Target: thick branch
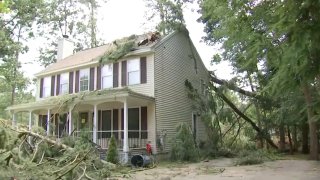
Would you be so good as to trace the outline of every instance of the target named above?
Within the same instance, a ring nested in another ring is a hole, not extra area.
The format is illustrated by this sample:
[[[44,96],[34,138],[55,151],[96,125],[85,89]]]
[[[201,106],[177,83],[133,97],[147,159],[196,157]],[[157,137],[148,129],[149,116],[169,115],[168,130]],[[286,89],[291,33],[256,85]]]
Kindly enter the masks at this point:
[[[18,132],[21,135],[27,135],[35,137],[47,142],[50,144],[54,145],[61,148],[68,150],[71,150],[74,149],[64,144],[58,142],[49,138],[33,132],[31,131],[26,130],[22,129],[20,129],[16,130],[11,128],[7,126],[9,128],[14,131]]]
[[[235,113],[236,113],[242,118],[250,124],[256,132],[258,132],[259,135],[266,140],[268,144],[272,146],[272,147],[277,149],[278,148],[270,138],[264,134],[260,128],[247,116],[240,111],[224,94],[220,93],[216,87],[213,87],[214,91],[229,105],[229,107],[233,109]]]
[[[259,95],[258,95],[254,92],[247,91],[234,85],[234,84],[227,82],[229,81],[219,79],[213,75],[211,73],[211,81],[218,84],[226,87],[231,90],[235,91],[247,96],[257,98],[263,98]]]

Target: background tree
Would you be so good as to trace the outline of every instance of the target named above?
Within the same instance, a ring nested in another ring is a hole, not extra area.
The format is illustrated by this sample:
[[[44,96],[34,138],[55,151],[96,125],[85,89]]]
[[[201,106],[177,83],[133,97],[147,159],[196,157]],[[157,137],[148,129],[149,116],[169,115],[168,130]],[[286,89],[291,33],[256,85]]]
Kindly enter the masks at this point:
[[[43,9],[42,16],[38,22],[38,30],[39,28],[38,36],[45,39],[47,43],[39,49],[40,54],[38,62],[45,67],[52,63],[56,62],[57,48],[57,39],[59,38],[66,37],[70,38],[74,41],[76,46],[75,51],[79,51],[88,48],[92,48],[97,46],[101,44],[101,40],[97,36],[97,10],[101,4],[108,2],[104,1],[90,0],[89,1],[83,0],[54,0],[46,2],[46,7],[47,8]]]
[[[213,1],[205,0],[200,2],[202,16],[201,20],[205,25],[205,30],[207,34],[205,40],[209,43],[222,43],[223,53],[221,58],[230,61],[236,72],[245,72],[249,78],[252,75],[258,78],[263,78],[255,84],[260,95],[269,94],[274,101],[281,100],[282,95],[295,99],[297,98],[289,95],[292,91],[297,92],[304,96],[304,105],[305,109],[304,113],[308,115],[310,139],[310,159],[318,159],[318,132],[315,102],[317,102],[317,95],[316,91],[319,74],[319,63],[315,63],[319,56],[319,47],[316,42],[318,42],[320,37],[318,29],[319,27],[320,3],[306,0],[294,1],[256,1],[252,0],[236,1]],[[273,102],[272,107],[287,106],[278,102]]]
[[[192,2],[189,0],[145,0],[147,8],[151,10],[151,14],[148,15],[148,20],[154,19],[158,19],[159,18],[159,22],[157,26],[156,25],[156,30],[160,32],[164,35],[166,35],[180,28],[185,25],[185,21],[183,17],[183,8],[184,2]]]
[[[25,41],[33,37],[32,26],[36,20],[40,12],[40,10],[43,6],[43,2],[40,0],[16,0],[8,4],[8,8],[11,10],[6,15],[0,17],[0,23],[1,27],[0,32],[0,41],[2,42],[0,46],[0,64],[1,72],[0,76],[4,79],[3,86],[6,87],[5,89],[11,92],[10,96],[12,100],[9,101],[11,105],[15,104],[16,94],[17,91],[20,91],[26,88],[28,81],[23,75],[20,69],[21,65],[18,60],[19,54],[24,53],[29,49],[25,44]]]

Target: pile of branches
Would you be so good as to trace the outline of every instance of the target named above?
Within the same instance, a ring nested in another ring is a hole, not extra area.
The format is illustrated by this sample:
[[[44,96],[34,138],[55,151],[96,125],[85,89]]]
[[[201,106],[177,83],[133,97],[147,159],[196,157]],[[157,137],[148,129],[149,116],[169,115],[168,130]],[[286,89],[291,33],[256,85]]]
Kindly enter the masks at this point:
[[[11,178],[16,179],[103,179],[111,176],[111,170],[115,168],[114,164],[99,159],[99,153],[95,146],[88,140],[90,135],[88,134],[82,134],[79,138],[71,137],[65,137],[58,140],[45,136],[44,130],[40,128],[36,128],[31,131],[29,131],[21,127],[14,129],[4,121],[0,120],[0,179],[7,179]]]

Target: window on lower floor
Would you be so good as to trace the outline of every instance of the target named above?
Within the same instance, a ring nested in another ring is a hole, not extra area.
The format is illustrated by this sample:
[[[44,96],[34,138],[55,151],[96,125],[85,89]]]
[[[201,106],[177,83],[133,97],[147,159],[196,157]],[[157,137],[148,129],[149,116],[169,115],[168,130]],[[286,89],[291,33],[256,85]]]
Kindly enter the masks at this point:
[[[129,108],[128,111],[128,130],[129,130],[128,134],[129,138],[139,138],[139,132],[140,126],[139,121],[140,117],[139,112],[139,108]]]
[[[147,122],[147,107],[139,107],[137,108],[129,108],[128,111],[128,137],[131,138],[137,138],[146,139],[148,138],[148,134],[147,127],[148,127]],[[121,113],[121,130],[122,128],[121,138],[123,138],[124,122],[124,112],[122,108]]]
[[[103,138],[110,138],[111,136],[111,122],[112,114],[111,110],[103,110],[98,112],[98,139]]]

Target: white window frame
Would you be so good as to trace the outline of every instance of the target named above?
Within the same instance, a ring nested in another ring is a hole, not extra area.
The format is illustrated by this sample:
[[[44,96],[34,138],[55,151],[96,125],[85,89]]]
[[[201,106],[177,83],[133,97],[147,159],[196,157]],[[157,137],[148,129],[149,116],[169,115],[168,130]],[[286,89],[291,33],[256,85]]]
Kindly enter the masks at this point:
[[[141,84],[141,72],[140,74],[141,70],[140,59],[136,58],[137,59],[132,59],[127,61],[127,84],[130,85]],[[130,74],[132,74],[133,73],[138,73],[138,80],[133,82],[130,82]],[[131,64],[135,62],[139,63],[138,64],[137,69],[135,69],[132,67],[130,67],[130,63]]]
[[[48,77],[44,77],[43,80],[43,88],[42,86],[43,90],[43,96],[44,98],[47,97],[51,96],[51,78],[49,75]]]
[[[101,88],[104,89],[109,88],[113,88],[113,64],[106,64],[108,65],[104,65],[101,70]],[[109,81],[111,81],[109,86],[106,86],[104,83],[104,78],[111,78],[111,80]],[[111,72],[110,70],[111,67]]]
[[[68,94],[69,92],[69,73],[63,73],[60,75],[60,79],[59,90],[60,91],[59,94]],[[64,90],[63,87],[66,86],[65,92],[62,90]],[[64,80],[66,81],[63,81]]]
[[[79,91],[87,91],[89,90],[90,80],[90,69],[88,68],[84,69],[81,69],[79,72]],[[87,81],[87,87],[86,89],[82,89],[82,83],[83,81]],[[87,75],[87,78],[85,79],[80,79],[84,76]]]

